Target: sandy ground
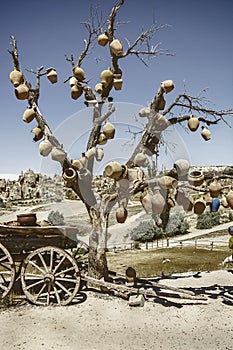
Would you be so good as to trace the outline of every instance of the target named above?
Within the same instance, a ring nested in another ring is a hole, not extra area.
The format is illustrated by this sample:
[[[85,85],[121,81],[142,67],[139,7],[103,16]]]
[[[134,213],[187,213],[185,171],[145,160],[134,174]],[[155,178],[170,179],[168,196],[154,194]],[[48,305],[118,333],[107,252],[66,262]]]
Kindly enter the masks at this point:
[[[70,350],[108,350],[112,348],[116,350],[134,349],[193,350],[233,350],[233,327],[232,323],[233,301],[233,269],[207,273],[178,275],[158,282],[168,285],[186,288],[207,297],[207,301],[196,301],[162,297],[151,298],[145,302],[144,307],[130,307],[127,301],[120,298],[91,292],[85,292],[77,298],[77,304],[60,307],[46,307],[32,306],[28,304],[15,308],[8,309],[0,312],[0,333],[1,349],[6,350],[18,349],[23,350],[59,349]]]

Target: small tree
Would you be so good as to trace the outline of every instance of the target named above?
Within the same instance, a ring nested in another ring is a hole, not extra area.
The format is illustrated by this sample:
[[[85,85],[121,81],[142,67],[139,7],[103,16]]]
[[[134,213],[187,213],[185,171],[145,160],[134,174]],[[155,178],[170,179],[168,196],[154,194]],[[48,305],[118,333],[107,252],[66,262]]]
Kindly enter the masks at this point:
[[[92,128],[87,143],[85,151],[78,160],[72,161],[52,132],[46,120],[39,109],[40,84],[41,77],[46,75],[51,82],[55,83],[57,79],[56,69],[46,69],[42,66],[35,71],[28,71],[36,76],[36,86],[33,88],[31,83],[27,80],[20,67],[17,44],[15,37],[11,37],[12,50],[8,50],[13,59],[14,69],[11,75],[11,80],[14,85],[17,99],[28,101],[27,113],[24,117],[26,123],[36,119],[37,125],[33,130],[35,143],[44,138],[40,145],[40,153],[45,157],[51,152],[52,159],[60,162],[65,183],[77,194],[84,204],[90,217],[92,225],[92,231],[89,238],[89,275],[99,278],[108,276],[106,255],[108,220],[109,214],[114,205],[118,203],[117,218],[118,222],[124,223],[127,216],[127,205],[130,197],[140,192],[143,200],[147,194],[150,187],[152,191],[156,188],[158,198],[158,189],[165,191],[176,188],[179,184],[183,186],[183,180],[176,168],[162,175],[173,177],[173,185],[166,185],[162,176],[157,174],[150,181],[141,167],[146,164],[142,162],[156,154],[164,131],[172,125],[190,122],[190,117],[198,126],[201,122],[203,127],[202,136],[208,139],[208,126],[218,124],[224,117],[233,115],[232,109],[218,111],[204,107],[202,98],[190,96],[186,92],[179,94],[165,110],[166,100],[166,94],[175,88],[173,81],[169,80],[162,82],[153,96],[150,105],[139,111],[139,117],[145,117],[147,121],[138,143],[126,164],[112,163],[106,166],[104,176],[109,179],[110,190],[96,193],[92,189],[94,161],[101,156],[97,151],[99,146],[114,137],[115,126],[110,122],[110,118],[115,109],[112,100],[109,95],[113,88],[120,91],[122,83],[122,71],[119,64],[121,60],[134,56],[147,65],[145,58],[168,53],[160,49],[158,45],[152,45],[151,41],[158,30],[164,27],[155,25],[144,31],[131,43],[127,40],[127,47],[124,51],[122,43],[117,37],[117,26],[116,17],[119,10],[124,4],[124,0],[120,0],[112,9],[106,21],[102,23],[96,11],[92,11],[90,20],[84,23],[88,33],[84,48],[75,63],[74,55],[66,56],[66,60],[71,64],[72,73],[66,80],[70,85],[72,98],[77,99],[83,96],[87,106],[92,107],[93,115]],[[95,40],[109,51],[109,68],[100,73],[100,81],[93,87],[89,86],[83,67],[87,55]],[[152,205],[155,214],[162,214],[164,209],[168,205],[168,196],[163,194],[165,203],[163,208]],[[103,104],[108,104],[107,112],[103,114]],[[18,74],[18,81],[13,80],[13,73]],[[165,215],[164,224],[165,226],[169,215]],[[180,107],[180,114],[176,111]],[[189,126],[191,131],[195,129]]]

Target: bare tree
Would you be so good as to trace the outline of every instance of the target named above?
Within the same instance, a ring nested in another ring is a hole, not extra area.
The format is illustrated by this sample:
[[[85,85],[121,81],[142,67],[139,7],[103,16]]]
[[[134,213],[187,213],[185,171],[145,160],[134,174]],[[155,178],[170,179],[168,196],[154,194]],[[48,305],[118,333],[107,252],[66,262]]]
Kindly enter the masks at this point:
[[[169,53],[160,49],[159,45],[152,45],[152,40],[159,29],[165,27],[155,25],[144,31],[131,44],[127,39],[127,47],[124,51],[122,43],[116,36],[117,30],[116,16],[119,10],[124,4],[124,0],[120,0],[113,8],[106,22],[103,22],[97,12],[92,9],[90,19],[84,24],[88,32],[88,37],[84,42],[84,47],[75,64],[74,55],[66,56],[66,60],[71,63],[72,73],[66,80],[70,85],[72,99],[79,99],[83,94],[86,106],[91,106],[93,110],[92,129],[90,133],[85,151],[78,160],[71,160],[59,142],[53,134],[47,122],[39,110],[40,80],[42,76],[47,75],[51,82],[56,82],[56,72],[53,68],[45,69],[41,67],[35,71],[28,71],[36,75],[36,87],[32,88],[31,84],[26,79],[20,68],[16,38],[12,36],[11,40],[12,50],[8,50],[14,62],[14,72],[19,73],[18,81],[13,81],[17,98],[27,100],[29,105],[28,110],[33,116],[26,121],[30,122],[34,118],[37,122],[37,126],[32,130],[35,134],[34,141],[38,141],[44,138],[40,145],[40,151],[42,155],[47,155],[51,152],[52,159],[60,162],[65,183],[78,195],[86,207],[92,224],[92,231],[89,238],[89,275],[98,278],[108,278],[108,269],[106,256],[108,221],[109,215],[113,207],[118,203],[117,218],[118,222],[125,222],[127,215],[127,205],[130,197],[140,191],[143,202],[149,187],[159,196],[161,187],[167,192],[163,194],[164,202],[162,206],[155,208],[155,212],[162,215],[168,206],[170,188],[177,188],[180,180],[177,168],[172,169],[165,174],[173,179],[171,185],[164,184],[161,176],[155,176],[152,180],[148,180],[143,170],[148,158],[156,154],[163,132],[172,125],[189,121],[191,117],[207,127],[211,124],[217,124],[221,121],[225,122],[224,117],[233,115],[233,109],[217,111],[205,107],[201,97],[192,97],[185,93],[181,94],[165,109],[165,95],[174,89],[174,82],[166,79],[159,87],[149,106],[139,111],[139,116],[148,118],[140,140],[126,164],[120,164],[113,161],[106,166],[104,174],[106,182],[109,178],[109,190],[96,193],[93,187],[93,166],[99,152],[98,146],[113,138],[115,129],[114,125],[110,122],[110,118],[115,109],[113,102],[109,95],[112,89],[120,90],[122,85],[122,72],[119,61],[135,55],[142,63],[147,65],[146,58]],[[103,71],[100,75],[100,82],[93,88],[89,86],[84,69],[81,68],[96,39],[99,45],[104,46],[109,50],[111,62],[110,68]],[[182,112],[178,118],[174,116],[174,109],[179,107]],[[104,103],[108,105],[107,112],[102,112]],[[105,30],[101,29],[106,26]]]

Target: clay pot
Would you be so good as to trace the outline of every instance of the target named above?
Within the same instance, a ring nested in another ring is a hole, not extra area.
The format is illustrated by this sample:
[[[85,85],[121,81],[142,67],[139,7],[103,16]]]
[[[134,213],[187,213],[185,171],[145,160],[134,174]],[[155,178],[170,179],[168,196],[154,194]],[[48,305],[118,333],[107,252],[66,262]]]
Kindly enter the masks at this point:
[[[178,160],[174,163],[174,167],[177,171],[178,176],[186,176],[188,174],[190,167],[190,165],[188,161],[184,159],[180,159]]]
[[[101,161],[102,160],[104,156],[104,152],[102,148],[96,148],[96,152],[95,157],[97,161]]]
[[[103,84],[101,83],[99,83],[95,85],[95,89],[96,93],[101,94],[103,93]]]
[[[126,168],[128,167],[124,166],[123,165],[124,169],[125,167],[123,176],[127,177],[130,183],[136,184],[138,182],[142,182],[144,178],[144,173],[140,167]]]
[[[166,118],[166,117],[161,114],[158,113],[155,115],[155,119],[154,123],[156,131],[162,131],[164,130],[169,126],[169,122]]]
[[[32,107],[28,107],[25,111],[23,115],[23,116],[22,120],[27,123],[30,123],[34,118],[36,114],[36,113]]]
[[[222,197],[221,202],[221,204],[224,208],[228,208],[229,207],[226,197]]]
[[[206,203],[206,205],[211,205],[212,201],[212,197],[208,194],[205,194],[207,195],[203,195],[205,196],[203,197]]]
[[[115,126],[108,121],[107,121],[103,127],[103,133],[106,137],[108,139],[113,139],[115,134]]]
[[[147,117],[148,118],[150,114],[150,108],[148,107],[144,107],[140,109],[139,114],[140,117]]]
[[[115,90],[121,90],[122,89],[123,81],[121,78],[119,79],[114,78],[113,81],[113,86]]]
[[[15,86],[13,87],[18,87],[19,85],[23,83],[23,74],[20,70],[14,69],[10,74],[10,79],[11,83]]]
[[[17,222],[21,223],[20,224],[20,225],[25,226],[35,226],[37,221],[37,217],[35,213],[29,213],[25,214],[21,214],[17,215]]]
[[[175,87],[173,81],[171,80],[166,80],[162,82],[161,85],[162,88],[165,93],[167,93],[171,92],[174,88]]]
[[[185,211],[191,211],[193,207],[193,201],[188,197],[186,195],[182,190],[178,190],[175,196],[175,199],[178,205],[181,205]]]
[[[210,195],[213,199],[213,197],[218,197],[221,192],[222,188],[221,184],[216,181],[214,181],[209,185],[209,189],[208,187],[210,194]]]
[[[211,139],[211,133],[208,128],[203,126],[202,129],[201,135],[205,141],[207,141]]]
[[[165,176],[167,175],[163,176],[157,180],[158,184],[161,188],[168,189],[173,189],[177,188],[178,185],[178,181],[174,178],[170,176]]]
[[[69,84],[71,88],[72,87],[75,86],[78,82],[78,81],[75,77],[71,77],[69,80]]]
[[[60,162],[62,164],[64,161],[67,155],[67,154],[62,148],[54,147],[53,148],[51,152],[51,156],[52,160]]]
[[[78,66],[76,66],[73,68],[73,72],[75,77],[76,78],[80,81],[84,81],[86,77],[85,74],[84,70]]]
[[[83,90],[82,86],[78,85],[73,85],[71,88],[71,95],[72,99],[76,100],[82,95],[83,91]]]
[[[39,146],[39,151],[41,155],[45,157],[49,155],[51,152],[53,147],[49,140],[45,139],[47,140],[42,141]]]
[[[98,144],[102,145],[106,144],[108,139],[107,138],[105,134],[104,133],[100,133],[98,140]]]
[[[63,178],[67,183],[71,183],[75,181],[77,179],[77,175],[76,171],[72,168],[68,168],[66,169],[65,169],[63,174]]]
[[[192,115],[189,118],[188,123],[188,127],[190,130],[190,131],[194,132],[198,129],[199,125],[199,119],[196,117]]]
[[[136,282],[136,270],[134,268],[130,267],[129,266],[126,270],[125,274],[126,280],[127,285],[129,286],[133,286]]]
[[[116,39],[114,39],[110,44],[110,50],[114,55],[118,56],[122,56],[123,52],[123,46],[120,40]]]
[[[104,34],[100,34],[98,37],[98,44],[101,46],[106,46],[109,41],[109,39],[106,33],[102,33]]]
[[[119,207],[118,209],[117,207],[116,214],[116,219],[118,223],[124,223],[126,221],[128,213],[127,209],[123,207]]]
[[[41,138],[42,140],[43,134],[43,132],[40,127],[38,127],[38,126],[34,128],[30,131],[34,134],[35,134],[34,138],[32,139],[36,142],[40,140]]]
[[[217,212],[219,208],[221,203],[219,198],[212,198],[212,202],[210,206],[211,210],[211,212]]]
[[[145,152],[139,152],[134,158],[134,163],[136,166],[143,167],[147,167],[148,165],[148,160],[145,154],[143,153]]]
[[[121,176],[123,171],[122,166],[121,164],[115,161],[111,161],[111,162],[107,164],[104,171],[105,175],[113,179],[114,179],[118,180]]]
[[[29,89],[26,84],[21,84],[17,86],[15,90],[15,94],[17,98],[17,99],[22,100],[24,100],[28,98],[29,96]]]
[[[97,148],[93,147],[91,148],[85,152],[85,157],[88,159],[93,159],[96,153],[96,149]]]
[[[144,209],[147,214],[152,214],[152,198],[151,194],[147,192],[147,193],[141,196],[140,199],[142,205]]]
[[[206,208],[206,204],[204,200],[205,199],[197,199],[194,204],[194,213],[198,215],[200,215],[204,212]]]
[[[113,79],[113,74],[111,70],[109,69],[105,69],[107,70],[103,70],[100,75],[101,82],[103,85],[105,87],[112,83]]]
[[[161,194],[159,190],[160,189],[157,189],[152,196],[151,200],[152,206],[152,213],[155,214],[161,214],[163,211],[166,205],[166,202],[164,198]]]
[[[203,184],[204,180],[204,176],[201,171],[195,170],[196,171],[191,171],[188,175],[188,180],[190,184],[196,187],[197,186],[201,186]]]
[[[79,160],[72,160],[72,167],[77,170],[79,170],[83,168],[83,165],[81,161]]]
[[[232,190],[226,195],[226,199],[228,204],[231,209],[233,209],[233,191]]]
[[[46,74],[47,72],[47,77],[48,79],[52,84],[57,83],[58,79],[57,78],[57,73],[55,69],[53,68],[49,68],[48,70],[47,68]]]

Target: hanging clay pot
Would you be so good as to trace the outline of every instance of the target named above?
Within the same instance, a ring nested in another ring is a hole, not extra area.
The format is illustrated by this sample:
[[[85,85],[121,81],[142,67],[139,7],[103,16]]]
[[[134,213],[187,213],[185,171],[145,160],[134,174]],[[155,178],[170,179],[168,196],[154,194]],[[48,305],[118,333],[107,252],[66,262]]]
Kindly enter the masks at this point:
[[[211,133],[207,127],[202,126],[202,130],[201,135],[205,141],[207,141],[211,139]]]
[[[25,111],[23,115],[23,116],[22,120],[27,123],[30,123],[34,118],[36,114],[35,110],[31,107],[28,107]]]
[[[170,176],[165,176],[167,175],[160,177],[157,181],[159,186],[162,188],[167,189],[173,189],[177,188],[178,184],[178,181],[174,178]]]
[[[106,144],[108,139],[107,138],[105,134],[104,133],[100,133],[98,140],[98,144],[102,145]]]
[[[188,180],[190,184],[196,187],[197,186],[201,186],[203,184],[204,180],[204,176],[202,172],[198,170],[194,170],[194,171],[189,172],[188,176]]]
[[[34,134],[35,134],[34,138],[32,139],[36,142],[40,140],[41,138],[42,140],[43,134],[43,132],[40,127],[38,127],[38,126],[34,128],[30,131]]]
[[[194,132],[198,129],[199,125],[199,119],[193,115],[190,115],[188,122],[188,127],[190,130],[190,131]]]
[[[226,197],[225,196],[221,198],[221,204],[224,208],[228,208],[229,207]]]
[[[63,178],[67,183],[71,183],[75,181],[77,179],[77,175],[76,171],[72,168],[68,168],[64,170],[63,174]]]
[[[86,77],[85,74],[84,70],[80,67],[79,66],[75,66],[73,69],[73,71],[75,78],[76,78],[80,81],[84,81]]]
[[[122,56],[123,52],[123,46],[120,40],[116,39],[114,39],[110,44],[110,51],[115,55],[119,57],[120,56]]]
[[[198,215],[200,215],[204,212],[206,208],[206,204],[204,200],[205,199],[197,199],[194,204],[194,213]]]
[[[88,160],[93,159],[96,153],[96,147],[93,147],[91,148],[85,152],[85,156]]]
[[[173,81],[171,80],[166,80],[162,82],[161,85],[162,88],[165,93],[167,93],[171,92],[174,88],[175,87]]]
[[[155,214],[161,214],[163,211],[166,205],[166,202],[164,198],[161,194],[159,190],[160,189],[156,189],[153,194],[151,199],[152,207],[152,213]]]
[[[212,202],[210,206],[211,210],[211,212],[217,212],[219,208],[221,203],[219,198],[212,198]]]
[[[136,166],[143,167],[147,167],[149,163],[147,158],[144,152],[139,152],[134,158],[134,163]]]
[[[156,113],[154,117],[154,124],[156,131],[162,131],[164,130],[170,125],[168,119],[167,121],[166,117],[161,114],[157,113]]]
[[[111,70],[110,71],[110,67],[109,69],[103,70],[100,75],[101,82],[103,85],[105,87],[112,83],[113,81],[113,74]]]
[[[106,33],[102,33],[104,34],[100,34],[98,37],[98,44],[101,46],[106,46],[109,41],[109,39]]]
[[[78,83],[78,82],[77,78],[73,77],[72,76],[69,80],[69,84],[71,88],[72,87]]]
[[[103,93],[103,84],[102,83],[98,83],[95,85],[95,89],[96,93],[101,94]]]
[[[116,213],[116,219],[118,223],[124,223],[126,221],[128,213],[127,209],[121,206],[122,207],[117,208]]]
[[[158,108],[158,110],[164,110],[166,103],[166,102],[164,98],[162,94],[159,99]]]
[[[51,152],[51,156],[52,160],[60,162],[62,165],[67,155],[67,153],[61,148],[57,147],[53,147],[52,151]]]
[[[186,176],[188,174],[190,167],[190,163],[185,159],[180,159],[178,160],[174,163],[174,167],[177,171],[178,176]]]
[[[144,193],[140,198],[141,203],[144,209],[147,214],[152,214],[152,196],[151,194],[147,192],[146,194]]]
[[[71,95],[72,99],[76,100],[77,99],[82,95],[83,91],[83,90],[82,86],[78,85],[73,85],[71,88]]]
[[[150,108],[148,107],[144,107],[140,109],[139,114],[140,117],[147,117],[148,118],[150,114]]]
[[[226,199],[228,204],[231,209],[233,209],[233,191],[232,190],[226,195]]]
[[[121,78],[119,79],[114,78],[113,81],[113,86],[115,90],[121,90],[122,89],[123,81]]]
[[[119,180],[118,179],[121,177],[123,169],[121,164],[115,161],[111,161],[111,162],[107,164],[104,171],[105,175],[113,179]]]
[[[208,188],[209,190],[211,198],[212,197],[218,197],[221,192],[222,188],[221,184],[219,183],[215,180],[214,182],[213,180],[212,184],[211,182]]]
[[[23,74],[20,70],[14,69],[10,74],[10,79],[11,83],[15,86],[13,87],[18,87],[19,85],[23,83]]]
[[[51,152],[53,147],[49,140],[46,139],[40,143],[39,147],[39,151],[42,156],[47,157]]]
[[[178,189],[175,196],[175,199],[178,205],[181,205],[185,211],[191,211],[193,207],[193,201],[186,195],[184,191]]]
[[[55,69],[53,68],[49,68],[48,70],[47,68],[46,74],[47,72],[47,77],[48,79],[52,84],[57,83],[58,79],[57,77],[57,73]]]
[[[77,170],[79,170],[83,168],[83,165],[81,161],[79,160],[72,160],[72,167]]]
[[[96,152],[95,157],[97,161],[101,161],[102,160],[104,156],[104,152],[102,148],[96,148]]]
[[[108,139],[113,139],[115,134],[115,127],[112,123],[111,124],[108,120],[103,127],[103,133],[106,137]]]
[[[28,98],[29,96],[29,89],[26,84],[21,84],[16,87],[15,92],[16,97],[20,100],[24,100]]]

